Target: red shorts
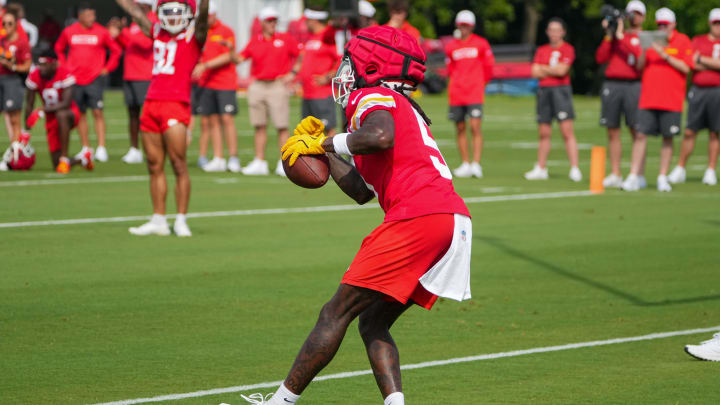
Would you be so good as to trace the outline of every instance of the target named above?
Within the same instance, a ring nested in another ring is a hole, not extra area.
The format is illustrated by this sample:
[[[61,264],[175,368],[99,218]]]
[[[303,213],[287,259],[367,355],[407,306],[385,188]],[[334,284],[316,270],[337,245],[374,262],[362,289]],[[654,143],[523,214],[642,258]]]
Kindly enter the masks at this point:
[[[56,117],[54,113],[50,113],[46,115],[45,127],[46,129],[46,137],[49,151],[52,153],[60,150],[61,146],[59,131],[59,125]],[[80,112],[77,106],[73,103],[71,106],[71,110],[73,114],[73,122],[71,128],[74,129],[78,124],[80,117]]]
[[[341,283],[370,289],[381,292],[404,304],[409,300],[429,310],[439,297],[427,291],[418,280],[437,262],[444,256],[451,244],[454,230],[454,214],[434,214],[406,220],[383,223],[364,239],[360,249],[343,278]]]
[[[144,132],[161,134],[167,131],[171,127],[180,123],[189,126],[191,115],[190,105],[184,102],[178,101],[146,100],[142,110],[142,114],[140,120],[140,130]]]

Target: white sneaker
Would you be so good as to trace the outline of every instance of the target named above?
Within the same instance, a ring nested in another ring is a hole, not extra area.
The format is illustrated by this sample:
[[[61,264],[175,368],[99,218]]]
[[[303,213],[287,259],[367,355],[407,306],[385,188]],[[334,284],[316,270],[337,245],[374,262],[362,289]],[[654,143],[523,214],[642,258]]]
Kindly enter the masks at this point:
[[[582,179],[582,174],[578,167],[572,167],[569,173],[569,178],[574,182],[580,182]]]
[[[622,190],[631,192],[640,190],[640,183],[639,178],[637,175],[630,173],[626,178],[624,182],[622,183],[621,188]]]
[[[143,162],[143,157],[142,153],[139,149],[131,146],[127,153],[121,158],[124,163],[131,164],[139,164]]]
[[[717,184],[717,176],[715,170],[711,169],[712,168],[707,168],[704,174],[702,181],[702,183],[711,186],[713,186]]]
[[[230,172],[237,173],[241,172],[242,169],[241,166],[239,158],[235,156],[231,156],[228,160],[227,168]]]
[[[638,183],[639,189],[643,189],[647,188],[647,182],[645,176],[638,176]]]
[[[227,164],[225,158],[215,157],[212,160],[202,167],[203,171],[208,172],[223,172],[227,170]]]
[[[276,166],[275,172],[274,173],[279,176],[284,177],[286,177],[286,173],[285,172],[282,164],[282,160],[279,160]]]
[[[463,162],[460,166],[453,171],[454,176],[456,177],[463,178],[467,178],[472,176],[473,175],[471,165],[467,162]]]
[[[193,235],[192,234],[186,222],[184,221],[178,221],[176,220],[173,227],[173,232],[179,237],[190,237]]]
[[[478,162],[472,162],[470,166],[470,170],[473,177],[479,178],[483,178],[483,173],[482,168]]]
[[[93,153],[93,149],[89,147],[85,146],[83,146],[80,152],[79,152],[73,157],[77,160],[81,160],[85,157],[85,153],[90,150],[90,154],[92,158],[92,160],[95,160],[95,157]]]
[[[0,161],[0,171],[8,171],[9,169],[7,163],[3,160],[4,161]]]
[[[606,188],[621,188],[622,186],[623,181],[621,176],[616,175],[612,173],[606,177],[603,181],[603,186]]]
[[[107,162],[109,159],[107,151],[105,147],[104,146],[100,146],[96,148],[95,155],[95,159],[100,162]]]
[[[134,235],[146,236],[147,235],[154,235],[167,236],[171,233],[167,222],[163,223],[154,222],[150,221],[138,227],[130,227],[129,232]]]
[[[667,177],[668,177],[668,181],[672,184],[677,184],[684,183],[686,180],[686,169],[682,167],[678,166],[676,166]]]
[[[199,156],[197,162],[197,166],[202,169],[208,162],[207,158],[204,156]]]
[[[657,190],[661,192],[668,192],[672,191],[672,188],[668,180],[668,176],[664,175],[659,175],[657,179]]]
[[[705,341],[698,345],[686,345],[685,350],[688,354],[698,359],[708,361],[720,362],[720,333],[714,334],[712,339]]]
[[[549,177],[547,168],[542,168],[537,164],[535,164],[534,169],[530,171],[525,173],[524,177],[528,180],[547,180]]]
[[[255,393],[248,396],[246,396],[241,394],[241,397],[249,403],[259,405],[265,404],[269,403],[270,400],[273,395],[274,394],[268,394],[264,395],[260,393]]]
[[[268,175],[269,171],[267,161],[255,158],[246,167],[241,170],[244,175]]]

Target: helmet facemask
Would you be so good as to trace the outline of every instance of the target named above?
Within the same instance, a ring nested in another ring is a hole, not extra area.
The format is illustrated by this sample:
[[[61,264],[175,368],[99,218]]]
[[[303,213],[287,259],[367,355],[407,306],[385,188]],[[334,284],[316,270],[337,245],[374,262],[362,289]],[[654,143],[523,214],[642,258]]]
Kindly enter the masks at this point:
[[[158,17],[161,23],[163,29],[172,34],[178,34],[188,27],[194,16],[191,7],[187,4],[178,1],[161,4],[158,8]]]
[[[343,108],[347,107],[349,96],[356,88],[355,71],[350,57],[346,55],[343,59],[337,72],[332,81],[332,90],[334,99],[336,103],[340,104]]]

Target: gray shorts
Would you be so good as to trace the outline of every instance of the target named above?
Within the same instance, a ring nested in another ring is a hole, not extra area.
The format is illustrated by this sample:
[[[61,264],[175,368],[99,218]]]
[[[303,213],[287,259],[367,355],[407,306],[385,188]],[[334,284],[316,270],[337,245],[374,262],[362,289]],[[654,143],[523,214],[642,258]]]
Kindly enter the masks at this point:
[[[688,94],[688,111],[686,128],[696,132],[707,128],[712,132],[720,132],[720,87],[701,87],[693,86]]]
[[[335,129],[337,125],[337,111],[333,97],[330,97],[322,99],[303,99],[301,109],[302,118],[309,116],[313,116],[321,120],[327,129]]]
[[[93,109],[103,109],[104,107],[103,95],[108,77],[100,75],[93,82],[87,85],[75,85],[73,92],[73,98],[81,112],[84,113],[88,108]]]
[[[205,116],[220,114],[228,114],[235,115],[237,112],[237,96],[235,90],[220,90],[202,87],[198,88],[197,107],[198,114]]]
[[[601,92],[602,99],[600,125],[612,129],[620,128],[621,124],[621,116],[624,115],[626,125],[631,128],[635,127],[637,119],[638,106],[641,88],[641,82],[637,80],[633,81],[627,81],[607,79],[604,83]]]
[[[150,83],[150,81],[124,81],[123,86],[124,96],[126,105],[131,108],[140,108],[144,104],[147,93]]]
[[[672,137],[680,134],[682,113],[681,112],[660,110],[639,109],[636,130],[640,133],[647,135],[661,135],[664,137]]]
[[[448,119],[456,123],[465,121],[466,118],[475,118],[482,119],[483,115],[483,104],[470,104],[468,105],[450,106],[449,108]]]
[[[572,97],[572,90],[570,86],[558,86],[554,87],[542,87],[538,88],[537,97],[537,104],[536,108],[537,114],[537,123],[550,124],[554,118],[559,121],[562,121],[575,118]]]
[[[13,74],[11,75],[0,75],[0,111],[18,111],[22,109],[25,88],[21,79],[18,75]]]

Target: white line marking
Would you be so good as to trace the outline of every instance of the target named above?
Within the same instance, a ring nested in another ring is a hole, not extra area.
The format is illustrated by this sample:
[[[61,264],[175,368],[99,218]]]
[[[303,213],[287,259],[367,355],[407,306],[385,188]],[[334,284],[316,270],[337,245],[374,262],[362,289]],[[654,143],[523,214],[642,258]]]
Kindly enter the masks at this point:
[[[141,176],[128,176],[106,177],[80,178],[57,179],[37,180],[31,180],[9,181],[0,182],[0,187],[19,187],[26,186],[49,185],[74,184],[99,183],[129,182],[148,181],[149,177],[146,175]]]
[[[287,208],[261,209],[191,213],[187,214],[187,218],[222,217],[298,213],[344,211],[378,208],[379,204],[349,205],[338,205],[309,207]],[[36,226],[65,225],[123,222],[148,220],[149,216],[127,216],[125,217],[93,218],[35,221],[0,223],[0,228],[16,228]],[[541,193],[474,197],[464,199],[467,204],[491,202],[558,198],[588,196],[593,194],[589,191],[574,191],[570,192]],[[176,215],[168,215],[168,218],[174,218]]]
[[[715,327],[655,333],[639,336],[585,342],[512,351],[434,361],[425,362],[401,366],[401,370],[409,370],[463,363],[536,354],[569,350],[634,342],[661,339],[672,337],[720,331],[720,325]],[[172,394],[145,398],[141,398],[95,404],[96,405],[127,405],[175,400],[254,390],[264,388],[273,388],[278,386],[284,381],[273,381],[247,385],[205,390],[179,394]],[[320,381],[349,378],[357,376],[373,374],[371,370],[355,371],[332,374],[316,377],[313,381]]]

